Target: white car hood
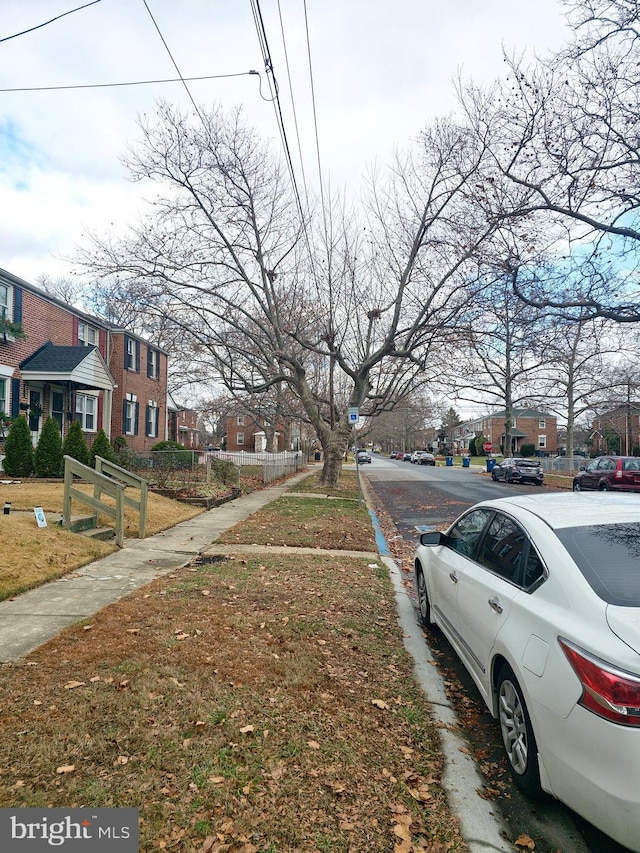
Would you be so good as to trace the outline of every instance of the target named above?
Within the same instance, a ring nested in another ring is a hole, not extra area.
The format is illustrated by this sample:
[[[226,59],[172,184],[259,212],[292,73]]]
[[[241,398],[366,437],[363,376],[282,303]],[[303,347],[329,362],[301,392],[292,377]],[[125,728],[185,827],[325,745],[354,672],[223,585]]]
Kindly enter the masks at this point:
[[[608,624],[613,633],[634,650],[636,653],[640,654],[640,607],[626,607],[607,605],[606,616]]]

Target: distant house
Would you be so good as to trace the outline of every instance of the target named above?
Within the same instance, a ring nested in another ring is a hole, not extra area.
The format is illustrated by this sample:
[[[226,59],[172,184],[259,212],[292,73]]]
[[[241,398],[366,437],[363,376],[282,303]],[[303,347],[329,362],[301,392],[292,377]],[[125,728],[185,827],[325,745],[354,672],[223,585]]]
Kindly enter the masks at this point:
[[[593,419],[592,426],[591,444],[594,450],[603,453],[614,453],[624,455],[633,455],[634,447],[640,447],[640,403],[629,401]]]
[[[49,415],[55,419],[64,438],[72,421],[79,421],[89,447],[101,427],[110,439],[122,435],[134,451],[148,450],[167,434],[167,353],[138,336],[83,312],[6,271],[0,270],[0,411],[13,418],[26,414],[35,446],[44,422]]]
[[[468,451],[470,441],[477,435],[481,435],[492,443],[494,452],[502,452],[506,455],[520,452],[523,444],[533,444],[536,451],[547,452],[557,452],[558,436],[557,418],[539,410],[528,408],[517,408],[512,411],[512,423],[511,428],[512,448],[505,448],[506,433],[505,426],[506,410],[497,411],[463,423],[453,428],[451,436],[454,450],[460,452]]]
[[[277,452],[290,448],[285,447],[285,429],[283,424],[279,424],[270,447],[264,427],[254,416],[247,413],[239,412],[226,418],[226,451],[241,451],[260,452],[264,451]]]
[[[191,449],[198,449],[200,445],[200,435],[198,423],[198,413],[194,410],[176,404],[170,393],[168,396],[168,438],[181,444],[185,447]]]

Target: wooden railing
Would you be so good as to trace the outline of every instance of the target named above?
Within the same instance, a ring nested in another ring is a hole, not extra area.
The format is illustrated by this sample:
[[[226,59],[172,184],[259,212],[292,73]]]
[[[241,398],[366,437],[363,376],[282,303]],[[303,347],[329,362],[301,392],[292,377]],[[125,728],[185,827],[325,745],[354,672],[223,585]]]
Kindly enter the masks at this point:
[[[125,526],[124,517],[125,505],[134,509],[139,513],[139,538],[146,538],[147,482],[141,478],[100,457],[96,457],[96,469],[86,466],[69,456],[65,455],[64,491],[63,506],[63,527],[71,529],[71,500],[75,500],[94,510],[96,521],[99,514],[104,514],[113,519],[116,541],[119,547],[123,547]],[[93,485],[93,496],[78,489],[73,485],[73,476],[80,477]],[[126,486],[132,486],[140,491],[139,499],[131,497],[125,493]],[[115,500],[115,505],[101,501],[103,493]]]

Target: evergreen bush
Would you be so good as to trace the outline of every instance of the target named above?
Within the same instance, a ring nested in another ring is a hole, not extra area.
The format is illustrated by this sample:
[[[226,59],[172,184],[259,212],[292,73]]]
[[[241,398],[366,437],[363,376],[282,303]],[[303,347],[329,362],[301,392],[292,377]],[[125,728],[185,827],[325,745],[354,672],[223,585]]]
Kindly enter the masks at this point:
[[[535,452],[535,444],[521,444],[521,453],[523,457],[532,457]]]
[[[82,429],[79,421],[73,421],[63,442],[63,455],[67,455],[75,459],[85,465],[89,465],[89,453]]]
[[[12,477],[22,477],[32,475],[34,468],[34,458],[31,434],[27,420],[23,415],[14,419],[6,439],[4,448],[5,456],[3,463],[5,473]]]
[[[115,462],[115,457],[108,438],[104,430],[100,428],[90,448],[90,465],[95,468],[95,462],[97,455],[110,462]]]
[[[49,415],[43,426],[34,455],[35,470],[38,477],[58,477],[62,474],[63,465],[62,440],[58,425],[54,418]]]

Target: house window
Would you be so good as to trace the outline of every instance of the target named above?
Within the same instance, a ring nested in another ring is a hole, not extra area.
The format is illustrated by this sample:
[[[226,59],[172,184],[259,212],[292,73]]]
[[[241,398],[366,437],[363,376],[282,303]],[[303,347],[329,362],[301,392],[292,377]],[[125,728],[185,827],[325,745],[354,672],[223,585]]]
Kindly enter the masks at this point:
[[[146,408],[145,429],[145,434],[149,437],[157,437],[158,433],[159,411],[157,401],[149,400]]]
[[[237,417],[237,425],[240,426],[244,426],[245,424],[245,415],[243,414],[238,414]]]
[[[97,397],[78,393],[76,396],[76,417],[82,427],[83,431],[90,432],[96,432]]]
[[[244,433],[237,433],[236,440],[237,445],[244,445]]]
[[[147,377],[158,379],[160,375],[159,364],[159,353],[150,347],[147,347]]]
[[[124,364],[125,369],[134,371],[140,373],[140,342],[131,337],[125,337]]]
[[[123,434],[128,435],[138,435],[138,424],[139,406],[136,395],[128,394],[123,403]]]
[[[538,447],[541,448],[546,448],[546,435],[539,435],[538,438]]]
[[[11,307],[11,290],[7,285],[0,284],[0,318],[11,321],[12,317]]]
[[[99,334],[97,329],[83,322],[78,322],[78,344],[86,346],[98,346]]]
[[[542,418],[538,420],[540,421],[539,422],[538,425],[540,429],[544,429],[546,426],[546,419]]]
[[[57,424],[62,435],[64,416],[64,396],[62,392],[56,391],[51,391],[51,416],[53,417]]]

